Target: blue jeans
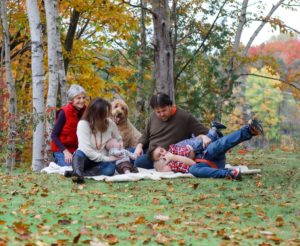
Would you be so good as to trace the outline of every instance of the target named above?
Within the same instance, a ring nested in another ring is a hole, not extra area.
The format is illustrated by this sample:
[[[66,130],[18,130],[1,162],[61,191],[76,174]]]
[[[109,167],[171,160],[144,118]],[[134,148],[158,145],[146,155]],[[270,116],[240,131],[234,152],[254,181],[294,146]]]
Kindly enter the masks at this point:
[[[63,152],[53,152],[54,161],[57,165],[62,166],[70,166],[71,164],[71,163],[69,164],[65,162],[64,156]]]
[[[85,153],[80,150],[75,150],[77,151],[73,154],[85,159],[84,162],[84,169],[85,171],[97,167],[96,169],[98,169],[95,175],[99,175],[112,176],[114,175],[116,167],[116,161],[106,162],[95,162],[89,159],[88,158],[85,154]]]
[[[230,149],[242,142],[243,142],[252,138],[250,131],[249,126],[245,126],[240,129],[225,136],[208,145],[208,146],[204,154],[203,159],[209,160],[215,163],[218,167],[218,169],[212,168],[208,164],[200,162],[190,167],[189,171],[193,176],[203,178],[222,178],[227,176],[229,171],[224,168],[226,163],[226,152]]]
[[[153,169],[154,167],[153,161],[149,159],[151,158],[149,156],[147,151],[146,154],[144,154],[139,157],[135,160],[134,165],[137,167],[148,169]]]
[[[194,136],[191,137],[193,138],[186,139],[179,142],[175,144],[175,146],[184,147],[182,146],[190,145],[193,149],[195,153],[198,158],[202,158],[203,157],[203,153],[206,149],[207,148],[203,147],[203,141],[200,139]],[[209,129],[209,131],[207,135],[211,140],[213,142],[220,138],[216,130],[214,129]]]

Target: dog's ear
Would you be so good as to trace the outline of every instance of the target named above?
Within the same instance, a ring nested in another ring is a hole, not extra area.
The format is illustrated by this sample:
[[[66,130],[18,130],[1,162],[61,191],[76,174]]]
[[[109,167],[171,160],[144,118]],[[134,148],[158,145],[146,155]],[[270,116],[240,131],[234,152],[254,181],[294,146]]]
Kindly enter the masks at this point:
[[[128,116],[129,109],[128,105],[124,103],[125,113],[126,119]]]

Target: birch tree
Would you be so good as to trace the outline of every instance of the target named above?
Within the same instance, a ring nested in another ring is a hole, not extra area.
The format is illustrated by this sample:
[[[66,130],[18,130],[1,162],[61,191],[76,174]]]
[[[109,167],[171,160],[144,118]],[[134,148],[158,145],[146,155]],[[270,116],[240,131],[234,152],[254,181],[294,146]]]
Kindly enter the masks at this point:
[[[26,5],[30,28],[31,42],[31,55],[32,59],[31,66],[32,70],[33,110],[33,138],[32,167],[33,171],[40,171],[44,166],[43,152],[44,144],[44,79],[43,58],[42,35],[42,28],[39,11],[38,7],[37,0],[27,0]]]
[[[11,172],[14,167],[15,163],[15,155],[16,157],[15,148],[16,124],[17,102],[15,82],[12,75],[12,72],[10,56],[10,43],[8,23],[7,14],[7,9],[6,0],[1,0],[1,16],[3,29],[3,33],[5,50],[5,58],[6,78],[9,95],[9,121],[7,143],[7,148],[8,152],[6,158],[6,162],[7,172]]]
[[[49,149],[49,144],[51,140],[50,136],[52,131],[54,122],[56,109],[57,97],[59,78],[58,68],[57,37],[57,27],[56,23],[58,22],[55,12],[54,1],[52,0],[44,0],[46,15],[47,32],[48,54],[48,88],[46,106],[46,141],[45,158],[46,160],[48,155]]]

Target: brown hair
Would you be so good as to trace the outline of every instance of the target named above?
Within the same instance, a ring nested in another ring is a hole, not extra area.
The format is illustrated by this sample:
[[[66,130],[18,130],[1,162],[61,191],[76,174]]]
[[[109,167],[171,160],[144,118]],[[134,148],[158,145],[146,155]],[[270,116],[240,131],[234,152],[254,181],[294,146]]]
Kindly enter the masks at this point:
[[[87,121],[89,124],[93,134],[96,134],[97,131],[104,132],[107,130],[109,124],[108,117],[110,116],[111,112],[111,106],[109,102],[101,98],[97,97],[90,102],[82,117],[82,119]]]

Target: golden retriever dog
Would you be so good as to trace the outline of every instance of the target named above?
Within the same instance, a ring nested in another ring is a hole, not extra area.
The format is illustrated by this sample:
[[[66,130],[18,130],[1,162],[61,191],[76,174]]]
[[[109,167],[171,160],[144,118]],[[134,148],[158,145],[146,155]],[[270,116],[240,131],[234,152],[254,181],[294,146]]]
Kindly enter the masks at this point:
[[[133,125],[128,118],[128,111],[129,109],[127,105],[123,100],[119,99],[116,99],[112,101],[112,118],[118,127],[118,128],[123,140],[124,148],[132,147],[136,147],[141,136],[141,134]]]

